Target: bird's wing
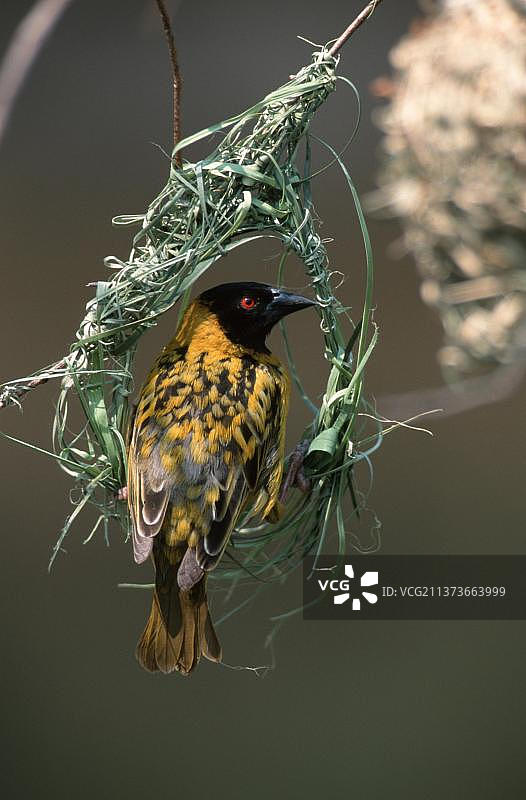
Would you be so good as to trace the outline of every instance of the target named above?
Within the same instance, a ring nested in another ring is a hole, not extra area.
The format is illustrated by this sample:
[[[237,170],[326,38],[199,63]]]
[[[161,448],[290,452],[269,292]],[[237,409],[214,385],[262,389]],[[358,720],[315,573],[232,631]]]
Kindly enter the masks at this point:
[[[151,552],[154,537],[162,527],[169,501],[174,478],[169,471],[164,469],[155,455],[160,441],[170,420],[166,412],[166,394],[183,367],[184,348],[173,348],[161,355],[144,384],[134,418],[128,451],[128,502],[132,525],[132,536],[135,561],[142,564]]]

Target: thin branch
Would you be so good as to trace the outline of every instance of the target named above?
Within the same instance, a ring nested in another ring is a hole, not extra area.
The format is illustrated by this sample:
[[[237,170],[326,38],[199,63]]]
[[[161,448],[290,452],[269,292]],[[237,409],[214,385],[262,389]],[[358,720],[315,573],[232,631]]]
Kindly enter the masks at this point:
[[[59,19],[73,0],[39,0],[21,21],[12,37],[9,45],[0,65],[0,143],[2,140],[17,96],[35,60]]]
[[[15,386],[11,383],[0,387],[0,409],[4,408],[11,405],[16,405],[20,406],[20,401],[28,392],[37,387],[46,383],[53,377],[63,377],[63,371],[67,365],[66,358],[54,364],[46,371],[46,375],[41,377],[37,376],[20,384],[19,386]]]
[[[341,35],[329,50],[329,55],[333,56],[337,53],[350,37],[374,12],[377,6],[382,0],[372,0],[353,21]]]
[[[515,365],[499,367],[488,375],[469,378],[455,384],[403,393],[388,395],[378,398],[376,405],[383,414],[398,419],[405,418],[418,412],[430,408],[440,408],[440,419],[451,417],[487,405],[502,401],[513,395],[526,375],[526,364],[520,363]]]
[[[155,0],[160,14],[166,39],[168,46],[172,71],[173,95],[173,148],[177,145],[181,138],[181,118],[180,111],[182,84],[173,31],[169,15],[165,5],[164,0]],[[180,150],[175,157],[175,163],[179,168],[182,164]]]

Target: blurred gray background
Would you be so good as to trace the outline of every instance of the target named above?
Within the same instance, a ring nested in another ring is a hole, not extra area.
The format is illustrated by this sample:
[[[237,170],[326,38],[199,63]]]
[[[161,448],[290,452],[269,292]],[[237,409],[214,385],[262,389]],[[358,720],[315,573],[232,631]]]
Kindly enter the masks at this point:
[[[130,548],[114,530],[109,550],[99,536],[83,547],[89,521],[75,526],[50,576],[46,570],[50,551],[67,511],[68,479],[46,458],[2,441],[3,566],[1,574],[3,734],[0,778],[5,798],[213,797],[362,798],[515,800],[524,796],[526,626],[521,622],[306,623],[296,616],[282,630],[275,643],[276,667],[265,676],[204,663],[192,678],[149,676],[138,667],[132,654],[150,603],[148,593],[118,590],[119,580],[149,581],[150,569],[133,566]],[[152,141],[170,149],[171,98],[167,53],[153,4],[138,0],[79,0],[72,4],[39,58],[19,98],[0,155],[0,212],[2,232],[1,380],[25,374],[59,357],[66,349],[92,291],[85,284],[105,277],[104,255],[127,256],[131,230],[111,228],[112,215],[142,211],[164,183],[168,162]],[[446,419],[429,420],[435,438],[407,430],[394,433],[375,456],[372,504],[383,524],[383,553],[524,553],[524,411],[520,392],[511,400]],[[337,35],[362,7],[364,1],[212,2],[171,3],[184,84],[183,129],[186,134],[233,114],[279,84],[310,58],[312,48],[296,38],[296,33],[321,43]],[[389,247],[401,235],[395,222],[369,219],[377,267],[376,301],[380,340],[368,370],[368,391],[377,397],[441,383],[434,355],[442,337],[439,322],[419,300],[417,276],[410,258],[395,260]],[[371,120],[376,104],[368,89],[375,78],[388,72],[388,52],[418,12],[416,0],[387,0],[343,52],[340,72],[351,77],[361,91],[364,121],[346,160],[362,196],[375,187],[380,135]],[[348,276],[341,294],[359,315],[365,262],[351,202],[339,173],[331,169],[313,187],[333,265]],[[220,629],[226,660],[230,665],[266,665],[272,656],[264,646],[269,617],[301,603],[300,581],[267,591],[250,611],[235,616]],[[27,397],[22,416],[15,408],[1,411],[1,429],[48,447],[56,385],[47,385]],[[274,280],[276,247],[243,248],[201,279],[200,289],[233,278]],[[306,385],[316,397],[327,379],[315,319],[306,313],[290,321],[290,330]],[[343,143],[356,115],[351,95],[342,85],[318,116],[314,129],[337,147]],[[145,338],[137,366],[137,382],[174,327],[174,313]],[[4,47],[30,3],[3,0],[0,9],[0,39]],[[289,429],[292,444],[308,418],[296,395]],[[292,265],[286,282],[297,289],[306,285],[300,267]]]

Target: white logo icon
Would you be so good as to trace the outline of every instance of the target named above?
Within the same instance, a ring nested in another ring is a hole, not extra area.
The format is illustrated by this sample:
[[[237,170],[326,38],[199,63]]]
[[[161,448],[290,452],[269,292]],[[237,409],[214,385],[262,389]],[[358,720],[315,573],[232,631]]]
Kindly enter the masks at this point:
[[[378,584],[378,571],[367,571],[360,577],[360,587],[370,587]],[[346,603],[350,598],[350,591],[346,591],[334,595],[333,599],[334,605],[340,605]],[[370,604],[375,604],[378,599],[377,595],[373,592],[362,590],[360,595]],[[352,579],[355,577],[353,568],[351,564],[346,564],[344,570],[347,578]],[[361,599],[355,596],[352,600],[352,611],[358,611],[361,609]],[[340,588],[349,588],[348,581],[340,581]]]

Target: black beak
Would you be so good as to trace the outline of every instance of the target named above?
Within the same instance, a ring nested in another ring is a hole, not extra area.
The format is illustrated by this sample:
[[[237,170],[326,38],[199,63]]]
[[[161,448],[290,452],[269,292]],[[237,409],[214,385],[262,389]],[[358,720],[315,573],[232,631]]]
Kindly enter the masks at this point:
[[[272,318],[273,322],[276,322],[283,317],[307,307],[317,305],[316,301],[311,300],[302,296],[289,293],[280,289],[275,295],[267,311]]]

